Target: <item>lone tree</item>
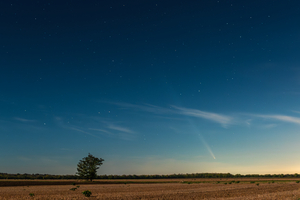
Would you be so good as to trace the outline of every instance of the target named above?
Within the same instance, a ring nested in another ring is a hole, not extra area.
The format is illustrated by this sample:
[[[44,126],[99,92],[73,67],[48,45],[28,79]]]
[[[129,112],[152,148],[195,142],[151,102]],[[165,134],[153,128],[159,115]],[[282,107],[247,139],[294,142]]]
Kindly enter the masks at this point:
[[[97,170],[100,168],[97,166],[101,166],[103,163],[104,159],[95,157],[89,153],[89,155],[81,160],[79,162],[77,165],[77,174],[82,177],[88,180],[93,181],[91,180],[97,177]]]

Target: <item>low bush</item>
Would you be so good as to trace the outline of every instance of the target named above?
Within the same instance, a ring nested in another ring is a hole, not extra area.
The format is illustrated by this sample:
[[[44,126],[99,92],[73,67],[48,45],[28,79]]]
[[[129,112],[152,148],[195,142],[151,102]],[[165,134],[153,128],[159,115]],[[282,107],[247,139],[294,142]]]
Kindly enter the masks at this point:
[[[90,197],[92,193],[91,191],[87,190],[82,192],[86,197]]]
[[[30,193],[29,196],[34,197],[35,196],[34,193]]]

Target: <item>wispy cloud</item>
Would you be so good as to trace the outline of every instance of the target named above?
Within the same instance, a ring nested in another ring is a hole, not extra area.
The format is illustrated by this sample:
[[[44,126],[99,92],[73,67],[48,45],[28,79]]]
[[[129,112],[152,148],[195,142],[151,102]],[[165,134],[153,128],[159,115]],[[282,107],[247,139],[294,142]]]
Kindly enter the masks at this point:
[[[170,108],[164,108],[150,104],[138,105],[126,103],[112,103],[114,104],[127,109],[131,108],[136,110],[139,111],[149,112],[160,115],[165,115],[170,114],[181,115],[192,117],[201,118],[222,124],[224,126],[226,126],[232,123],[233,119],[233,118],[228,116],[210,112],[207,112],[195,109],[191,109],[177,106],[170,106]]]
[[[111,134],[109,131],[103,129],[89,128],[89,130],[101,132]]]
[[[118,131],[128,133],[135,133],[133,131],[127,128],[114,125],[113,126],[112,124],[108,126],[109,129]]]
[[[247,119],[246,121],[245,119],[245,123],[249,128],[251,126],[252,120],[253,119]]]
[[[103,129],[93,128],[89,128],[89,130],[94,131],[98,132],[96,133],[104,134],[104,135],[118,139],[127,140],[134,140],[135,138],[135,132],[127,128],[122,127],[113,125],[108,126],[110,127],[106,127],[111,130],[110,131]]]
[[[156,114],[166,114],[173,113],[173,111],[171,109],[159,107],[159,106],[152,105],[150,104],[138,105],[127,103],[110,103],[119,106],[123,108],[128,109],[130,108],[135,110],[140,111],[150,112]]]
[[[81,129],[83,129],[83,128],[74,126],[64,123],[64,119],[60,117],[56,116],[55,118],[54,116],[55,121],[58,126],[62,128],[71,130],[75,131],[88,135],[98,138],[100,138],[100,137],[96,135],[91,133]]]
[[[113,134],[120,139],[127,140],[134,140],[136,136],[135,132],[134,131],[129,129],[129,128],[119,126],[112,124],[110,124],[107,128],[111,130],[112,132],[116,132],[116,131],[118,132]]]
[[[97,118],[93,121],[95,121],[98,123],[91,122],[93,123],[84,123],[80,125],[82,126],[75,126],[68,123],[65,123],[63,118],[59,117],[55,117],[56,124],[60,127],[66,129],[78,132],[94,137],[103,139],[102,135],[103,136],[108,137],[112,137],[117,139],[128,140],[132,140],[136,137],[136,133],[132,130],[128,128],[117,125],[116,124],[109,121],[104,121]]]
[[[181,107],[173,106],[172,107],[178,110],[180,114],[192,117],[202,118],[216,122],[226,126],[227,125],[233,122],[231,117],[219,114],[210,112],[205,112],[200,110],[194,109],[185,108]]]
[[[18,121],[25,122],[36,122],[36,120],[31,120],[17,117],[13,118]]]
[[[278,125],[276,124],[267,124],[262,127],[268,129],[274,128]]]
[[[65,125],[65,128],[69,128],[68,129],[83,133],[97,138],[101,138],[97,136],[88,132],[77,128],[71,127],[66,127]]]
[[[289,116],[283,115],[254,115],[254,116],[266,119],[270,119],[275,120],[286,122],[297,124],[300,124],[300,118],[296,117]]]

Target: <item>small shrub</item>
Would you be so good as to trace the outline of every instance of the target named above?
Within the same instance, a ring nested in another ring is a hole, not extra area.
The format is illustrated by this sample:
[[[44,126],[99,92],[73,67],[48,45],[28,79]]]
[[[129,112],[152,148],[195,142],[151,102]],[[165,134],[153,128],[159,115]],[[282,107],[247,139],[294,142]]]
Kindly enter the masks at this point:
[[[92,193],[91,191],[87,190],[83,192],[82,192],[86,197],[90,197]]]
[[[299,183],[300,181],[296,181],[296,183]]]
[[[259,186],[259,183],[255,184],[258,186]]]
[[[217,184],[221,183],[219,182],[221,181],[217,181]]]
[[[227,183],[230,184],[232,184],[232,182]]]
[[[73,183],[71,184],[75,186],[76,184],[77,183]]]
[[[228,183],[223,183],[226,185]]]
[[[255,181],[251,181],[250,183],[255,183]]]
[[[235,181],[235,183],[240,183],[240,181]]]
[[[74,191],[78,188],[72,188],[70,190]]]
[[[34,197],[35,196],[34,193],[30,193],[29,196]]]
[[[275,183],[275,181],[272,181],[272,183]]]
[[[80,185],[76,186],[78,188],[81,186],[78,186]]]

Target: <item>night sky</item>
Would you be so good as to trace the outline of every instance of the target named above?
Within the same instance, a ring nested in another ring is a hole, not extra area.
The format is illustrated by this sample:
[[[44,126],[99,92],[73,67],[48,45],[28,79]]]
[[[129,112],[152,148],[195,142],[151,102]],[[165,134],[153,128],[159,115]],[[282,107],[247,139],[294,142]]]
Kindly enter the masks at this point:
[[[117,0],[22,1],[18,0],[6,0],[0,3],[0,172],[19,173],[75,174],[78,161],[90,153],[105,160],[97,174],[158,174],[215,172],[237,174],[300,173],[300,156],[299,152],[300,128],[300,0],[294,0],[244,0],[171,0],[162,1],[146,0],[121,1]]]

